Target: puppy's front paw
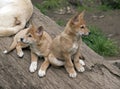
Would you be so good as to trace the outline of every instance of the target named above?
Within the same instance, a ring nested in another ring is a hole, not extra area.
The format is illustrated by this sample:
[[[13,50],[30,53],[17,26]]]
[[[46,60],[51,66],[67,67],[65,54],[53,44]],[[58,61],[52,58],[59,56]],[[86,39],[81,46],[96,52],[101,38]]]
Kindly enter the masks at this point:
[[[37,62],[32,62],[29,68],[29,71],[32,73],[36,71],[37,69]]]
[[[75,71],[74,73],[70,73],[69,76],[73,78],[74,78],[78,75],[77,74]]]
[[[83,66],[79,68],[78,71],[79,72],[84,72],[85,70],[85,68]]]
[[[20,57],[23,57],[24,55],[24,53],[22,51],[16,54]]]
[[[85,62],[84,61],[80,59],[79,62],[82,66],[85,66]]]
[[[39,77],[42,77],[46,75],[45,71],[44,71],[40,69],[38,73]]]

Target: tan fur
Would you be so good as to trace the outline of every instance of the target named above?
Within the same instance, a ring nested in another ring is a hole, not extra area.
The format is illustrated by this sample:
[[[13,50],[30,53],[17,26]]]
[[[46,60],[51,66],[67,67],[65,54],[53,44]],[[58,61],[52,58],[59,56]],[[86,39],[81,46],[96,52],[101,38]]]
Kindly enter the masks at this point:
[[[0,0],[0,36],[9,36],[15,34],[19,31],[23,29],[24,29],[25,26],[27,22],[30,18],[32,16],[33,10],[33,6],[31,2],[31,0]]]
[[[37,64],[38,56],[43,56],[45,60],[42,64],[39,70],[39,73],[38,73],[40,77],[43,77],[44,76],[49,65],[50,64],[48,59],[50,54],[50,44],[52,43],[52,39],[51,38],[47,32],[43,31],[43,27],[41,25],[37,30],[33,25],[32,29],[28,30],[28,31],[24,37],[21,39],[23,39],[22,42],[23,42],[30,45],[31,53],[31,59],[30,72],[35,72]]]
[[[81,54],[82,51],[80,49],[80,45],[82,41],[81,36],[83,35],[87,35],[89,34],[89,30],[87,28],[85,24],[85,22],[83,18],[84,14],[84,12],[80,13],[82,14],[78,14],[69,20],[66,26],[64,31],[54,39],[51,45],[51,51],[55,57],[59,60],[65,61],[65,65],[64,65],[66,69],[69,74],[70,77],[76,77],[77,74],[74,68],[75,65],[75,67],[79,72],[83,72],[84,70],[83,64],[82,66],[79,62],[79,57],[83,56]],[[53,60],[51,57],[49,60]],[[73,63],[72,61],[73,58]]]

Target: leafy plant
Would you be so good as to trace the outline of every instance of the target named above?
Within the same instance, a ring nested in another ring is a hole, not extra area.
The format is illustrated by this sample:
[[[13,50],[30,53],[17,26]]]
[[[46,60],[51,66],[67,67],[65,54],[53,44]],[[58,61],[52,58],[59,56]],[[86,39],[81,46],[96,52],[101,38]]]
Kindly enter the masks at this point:
[[[66,4],[67,1],[65,0],[44,0],[41,5],[45,8],[47,9],[51,9],[60,7],[61,5]]]
[[[77,11],[84,11],[82,10],[92,11],[93,9],[94,8],[90,7],[83,5],[85,6],[77,6]]]
[[[83,41],[91,48],[96,52],[101,55],[106,56],[114,56],[118,55],[119,51],[120,51],[119,48],[113,40],[107,38],[100,30],[100,29],[94,26],[89,26],[90,32],[91,30],[91,35],[83,37]]]
[[[44,14],[46,14],[47,10],[47,9],[43,7],[43,6],[39,4],[35,4],[36,7]]]
[[[112,9],[120,9],[120,0],[101,0],[102,4],[102,5],[106,5],[106,6],[111,8]]]
[[[47,11],[51,9],[54,9],[59,8],[63,6],[66,6],[67,2],[67,0],[45,0],[40,4],[38,4],[38,3],[34,5],[43,13],[46,14]]]
[[[96,8],[99,10],[106,11],[113,9],[112,8],[106,5],[100,5]]]
[[[56,21],[57,24],[61,26],[65,26],[65,21],[60,19]]]

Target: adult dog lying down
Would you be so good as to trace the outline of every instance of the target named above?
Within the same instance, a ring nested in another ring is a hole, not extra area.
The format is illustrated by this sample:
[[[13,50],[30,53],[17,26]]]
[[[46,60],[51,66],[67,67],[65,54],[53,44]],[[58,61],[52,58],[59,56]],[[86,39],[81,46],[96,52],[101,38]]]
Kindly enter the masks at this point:
[[[0,36],[9,36],[14,34],[17,33],[17,32],[25,27],[26,23],[30,18],[33,12],[33,6],[31,2],[31,0],[0,0]]]

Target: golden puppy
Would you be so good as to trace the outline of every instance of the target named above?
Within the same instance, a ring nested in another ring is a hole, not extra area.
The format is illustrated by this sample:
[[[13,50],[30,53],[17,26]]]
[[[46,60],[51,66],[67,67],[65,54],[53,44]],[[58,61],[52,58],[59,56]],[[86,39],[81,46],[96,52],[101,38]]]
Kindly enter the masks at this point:
[[[79,57],[82,57],[81,53],[82,51],[80,50],[80,46],[82,42],[81,36],[84,35],[88,35],[89,33],[89,31],[86,26],[85,21],[83,17],[84,17],[84,10],[82,13],[78,14],[69,20],[63,32],[54,39],[53,40],[53,41],[51,45],[51,52],[54,56],[55,57],[50,56],[52,57],[48,60],[52,61],[54,59],[55,61],[54,57],[58,59],[55,60],[60,60],[65,62],[64,66],[65,66],[66,69],[69,74],[70,77],[76,77],[77,74],[74,68],[75,65],[75,69],[76,68],[78,72],[82,72],[85,71],[84,66],[83,68],[84,62],[80,60],[79,61]],[[72,61],[73,58],[73,62]],[[72,63],[74,62],[74,64]]]

